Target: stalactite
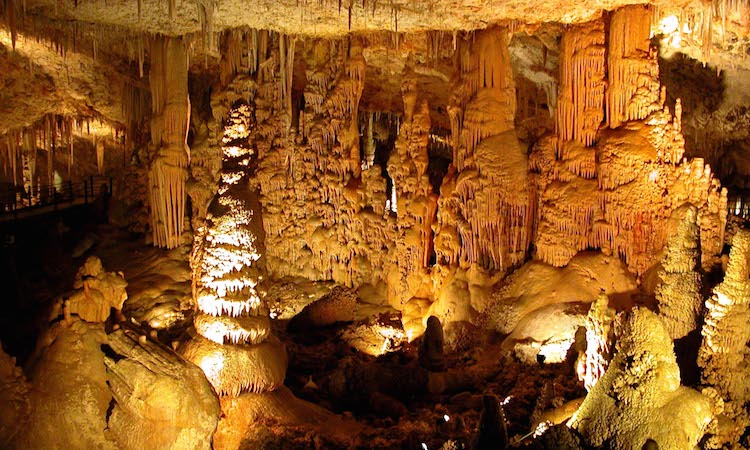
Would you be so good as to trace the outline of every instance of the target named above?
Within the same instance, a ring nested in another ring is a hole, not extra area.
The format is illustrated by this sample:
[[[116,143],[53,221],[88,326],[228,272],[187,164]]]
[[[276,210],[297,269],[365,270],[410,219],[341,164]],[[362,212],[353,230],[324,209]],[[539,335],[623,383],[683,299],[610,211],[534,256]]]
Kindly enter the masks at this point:
[[[104,156],[105,148],[103,140],[95,140],[96,155],[97,167],[99,176],[104,174]]]
[[[607,108],[607,119],[610,127],[615,128],[625,121],[643,119],[654,110],[654,103],[658,102],[658,98],[653,98],[654,94],[658,96],[658,65],[655,53],[650,45],[650,31],[651,15],[648,8],[640,5],[622,7],[613,14],[610,24],[608,61],[609,85]],[[646,87],[651,95],[641,98],[637,94],[640,87]],[[654,82],[657,92],[654,93]]]
[[[172,248],[179,244],[184,225],[187,172],[186,168],[189,160],[189,150],[186,142],[190,111],[187,88],[187,53],[183,42],[179,39],[160,37],[155,39],[151,51],[151,69],[149,77],[152,94],[152,104],[153,118],[151,124],[152,145],[159,151],[149,173],[149,184],[152,226],[155,245]]]
[[[557,106],[557,118],[558,134],[561,141],[574,140],[589,147],[594,141],[598,130],[604,118],[605,70],[605,42],[604,25],[602,21],[596,21],[583,25],[569,27],[564,31],[561,43],[560,72],[560,83]]]
[[[287,116],[286,133],[288,134],[291,128],[292,116],[292,89],[294,65],[294,55],[296,38],[287,35],[279,34],[279,54],[280,92],[279,99],[282,109],[286,112]]]
[[[250,42],[249,40],[247,52],[248,52],[250,63],[250,73],[256,73],[258,69],[259,53],[259,38],[257,29],[252,29],[249,34]]]
[[[68,150],[68,178],[70,179],[72,175],[72,169],[74,165],[75,160],[74,159],[74,152],[73,129],[73,123],[72,119],[68,119],[67,128],[67,140],[69,149]]]
[[[287,38],[289,41],[287,46],[286,67],[286,73],[285,77],[286,85],[285,89],[286,93],[286,109],[288,118],[287,133],[291,127],[292,117],[293,117],[292,104],[293,97],[292,92],[294,68],[295,47],[296,41],[296,37]]]

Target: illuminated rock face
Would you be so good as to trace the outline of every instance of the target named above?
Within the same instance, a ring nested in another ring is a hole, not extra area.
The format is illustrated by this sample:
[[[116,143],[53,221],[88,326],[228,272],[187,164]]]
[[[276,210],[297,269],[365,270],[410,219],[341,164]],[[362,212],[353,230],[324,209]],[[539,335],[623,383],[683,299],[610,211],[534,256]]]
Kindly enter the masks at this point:
[[[435,227],[435,250],[438,264],[466,266],[476,264],[487,269],[505,271],[518,265],[525,259],[532,236],[534,197],[527,179],[528,173],[526,151],[514,132],[514,120],[516,108],[515,89],[508,50],[508,29],[495,27],[476,34],[473,45],[464,44],[459,50],[461,79],[454,88],[454,93],[448,106],[454,149],[453,162],[441,186],[437,220]]]
[[[256,162],[256,154],[248,138],[254,127],[252,105],[242,103],[231,107],[226,118],[221,144],[223,162],[218,193],[209,207],[205,225],[196,234],[191,260],[193,271],[193,292],[197,307],[194,323],[198,335],[179,350],[186,358],[201,367],[218,394],[237,396],[243,391],[256,392],[271,391],[281,386],[285,377],[287,360],[284,347],[271,333],[268,314],[259,285],[263,278],[263,230],[257,191],[250,185]],[[234,84],[241,86],[248,80],[238,77]]]
[[[563,266],[579,251],[596,247],[622,257],[634,273],[641,274],[654,265],[667,239],[668,221],[674,211],[689,203],[698,208],[703,268],[714,266],[720,253],[726,219],[726,192],[701,159],[683,160],[685,149],[681,128],[681,107],[678,100],[674,117],[664,105],[665,95],[660,91],[656,53],[649,43],[651,17],[647,7],[633,6],[618,10],[613,15],[609,29],[609,51],[606,60],[603,50],[603,27],[596,22],[566,30],[563,40],[561,59],[561,92],[558,109],[558,140],[551,137],[542,139],[532,152],[530,166],[538,174],[535,179],[539,198],[538,221],[536,239],[537,257],[552,265]],[[606,108],[609,130],[600,130],[604,101],[602,67],[607,67],[608,85]]]
[[[618,337],[615,355],[606,372],[592,388],[580,408],[573,416],[569,424],[581,434],[590,446],[599,447],[606,444],[609,449],[639,449],[650,439],[654,440],[660,448],[673,450],[693,448],[704,433],[713,416],[709,400],[694,390],[680,386],[680,373],[672,347],[672,342],[662,321],[654,313],[642,308],[635,308],[628,316]]]
[[[220,416],[219,401],[200,369],[171,352],[147,340],[139,342],[137,334],[131,330],[126,331],[121,329],[108,335],[108,344],[119,356],[118,360],[104,358],[107,369],[107,382],[115,402],[107,423],[111,435],[120,449],[173,449],[177,448],[210,449],[213,435]]]
[[[586,390],[590,392],[596,383],[606,371],[612,356],[612,345],[614,338],[613,322],[615,317],[615,310],[609,306],[608,296],[603,291],[592,304],[585,322],[586,332],[586,350],[583,362],[583,369],[578,373],[579,377],[584,383]]]
[[[0,416],[0,447],[9,448],[9,444],[21,429],[28,419],[30,407],[28,400],[28,393],[30,386],[25,377],[21,368],[16,366],[16,359],[7,354],[0,346],[0,404],[3,412]]]
[[[698,357],[698,363],[702,370],[702,380],[705,385],[710,386],[717,391],[717,396],[723,399],[718,422],[712,428],[711,433],[718,435],[711,448],[719,448],[727,442],[736,444],[747,426],[750,426],[750,418],[744,406],[750,399],[750,381],[747,375],[748,360],[747,345],[750,340],[750,279],[750,230],[740,230],[733,238],[729,261],[723,282],[714,288],[712,297],[706,301],[706,316],[702,331],[703,338]]]

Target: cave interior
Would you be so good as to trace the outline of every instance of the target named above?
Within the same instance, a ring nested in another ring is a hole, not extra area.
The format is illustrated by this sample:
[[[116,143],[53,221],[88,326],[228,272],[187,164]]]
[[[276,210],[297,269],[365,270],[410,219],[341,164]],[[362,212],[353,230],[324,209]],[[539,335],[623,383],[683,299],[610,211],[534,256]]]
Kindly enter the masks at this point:
[[[0,0],[0,270],[4,283],[0,331],[0,448],[17,449],[559,449],[750,449],[750,3],[743,0],[565,2],[558,0],[421,1],[237,0]]]

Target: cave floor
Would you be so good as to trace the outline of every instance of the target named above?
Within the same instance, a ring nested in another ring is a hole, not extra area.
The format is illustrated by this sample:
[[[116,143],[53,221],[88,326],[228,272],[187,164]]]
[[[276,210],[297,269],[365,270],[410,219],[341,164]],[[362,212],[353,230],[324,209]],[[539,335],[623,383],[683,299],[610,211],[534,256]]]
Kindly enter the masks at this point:
[[[286,346],[289,360],[285,386],[300,402],[303,410],[317,411],[340,424],[349,424],[347,433],[339,433],[322,423],[285,423],[285,417],[266,417],[239,433],[243,448],[422,448],[437,449],[449,440],[467,445],[477,430],[484,394],[493,394],[503,401],[508,432],[512,442],[529,433],[538,417],[532,412],[552,409],[585,395],[569,363],[526,365],[501,352],[501,336],[481,335],[462,348],[446,348],[444,359],[446,383],[436,388],[430,381],[431,375],[419,367],[417,356],[419,338],[410,343],[404,342],[383,355],[373,356],[352,346],[352,326],[372,323],[373,319],[399,321],[399,313],[390,307],[359,303],[354,323],[340,323],[312,329],[288,330],[289,318],[333,288],[331,283],[285,279],[269,281],[269,304],[280,320],[274,320],[274,331]],[[132,325],[169,346],[187,337],[192,311],[189,259],[189,243],[173,250],[163,250],[147,245],[142,238],[107,225],[76,229],[55,222],[41,228],[60,234],[55,247],[36,248],[23,237],[14,246],[15,254],[42,255],[47,272],[56,267],[55,276],[34,299],[37,314],[60,292],[70,289],[77,265],[89,254],[100,256],[107,271],[122,272],[128,282],[128,298],[122,312]],[[35,325],[26,331],[27,335],[36,331]],[[23,273],[18,266],[15,273],[21,278]],[[10,354],[19,348],[9,345]],[[22,246],[28,246],[35,251],[30,253]],[[28,285],[34,280],[20,280]]]

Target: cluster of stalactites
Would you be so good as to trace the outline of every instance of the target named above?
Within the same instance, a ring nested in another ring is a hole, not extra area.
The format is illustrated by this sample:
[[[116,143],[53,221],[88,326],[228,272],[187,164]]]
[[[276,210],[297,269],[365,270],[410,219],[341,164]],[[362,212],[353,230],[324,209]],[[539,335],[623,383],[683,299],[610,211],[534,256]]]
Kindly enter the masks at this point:
[[[150,117],[151,109],[151,102],[149,90],[135,83],[126,82],[123,87],[122,92],[122,115],[125,121],[126,125],[130,132],[135,132],[135,129],[145,118]]]
[[[399,129],[399,134],[387,166],[388,173],[393,181],[393,187],[391,203],[392,208],[397,214],[398,236],[396,246],[399,257],[398,264],[404,275],[415,273],[428,266],[432,250],[432,232],[431,227],[434,220],[437,207],[437,198],[433,194],[427,171],[429,160],[427,149],[431,127],[430,112],[427,101],[419,99],[416,81],[411,73],[406,76],[402,87],[404,103],[404,119]]]
[[[104,140],[108,136],[100,131],[107,128],[113,142],[120,147],[124,145],[123,136],[124,130],[120,127],[109,123],[100,118],[66,116],[48,113],[35,123],[22,129],[12,130],[0,137],[0,160],[5,174],[14,186],[22,186],[27,194],[31,192],[33,201],[35,193],[42,184],[51,188],[55,185],[54,174],[56,170],[61,173],[64,168],[69,179],[73,173],[76,138],[89,140],[96,146],[98,171],[101,175],[104,170]],[[37,158],[39,149],[46,154],[47,168],[46,181],[42,182],[37,173]],[[65,161],[64,167],[55,167],[55,163],[63,153]]]
[[[614,12],[611,19],[609,32],[608,75],[607,121],[610,127],[616,128],[626,121],[643,119],[658,108],[658,64],[656,58],[656,50],[651,46],[650,39],[652,12],[648,6],[634,5],[621,8]]]
[[[534,196],[528,189],[526,149],[519,142],[514,130],[514,120],[516,108],[515,86],[508,48],[508,29],[494,27],[475,34],[473,44],[464,43],[458,53],[460,58],[461,78],[455,85],[448,109],[453,139],[454,156],[452,166],[444,180],[438,205],[438,222],[435,226],[435,250],[438,263],[467,265],[478,264],[488,269],[506,270],[524,260],[532,235]]]
[[[586,146],[592,145],[604,118],[604,103],[606,83],[605,78],[606,66],[604,21],[598,20],[587,24],[571,26],[564,31],[561,43],[560,70],[560,83],[557,102],[556,118],[560,142],[574,140]]]
[[[508,37],[507,30],[500,29],[495,32],[486,32],[480,33],[473,49],[473,54],[474,60],[472,66],[469,70],[473,71],[476,70],[475,76],[470,78],[471,88],[472,93],[484,88],[493,88],[506,89],[512,82],[512,78],[509,74],[508,69],[510,62],[508,50]]]
[[[597,22],[570,27],[565,31],[562,42],[560,70],[561,85],[557,119],[558,139],[540,141],[531,156],[540,202],[536,239],[537,257],[556,266],[564,266],[579,251],[589,248],[599,248],[616,254],[625,260],[632,271],[641,274],[656,263],[658,254],[667,241],[666,224],[674,210],[686,203],[695,204],[699,209],[703,266],[710,269],[721,249],[711,242],[716,237],[722,237],[725,217],[726,193],[701,159],[683,160],[685,145],[681,129],[682,106],[678,99],[673,116],[665,105],[666,92],[659,84],[658,64],[649,39],[652,16],[648,8],[639,5],[623,8],[614,13],[610,24],[607,57],[602,53],[605,43],[603,23]],[[609,127],[615,128],[629,121],[627,131],[618,135],[601,128],[605,108]],[[605,96],[605,70],[608,75],[608,89]]]
[[[297,37],[265,30],[249,29],[233,29],[222,33],[224,51],[219,65],[221,82],[225,87],[238,73],[259,74],[258,84],[262,84],[266,80],[275,78],[278,72],[278,93],[274,94],[280,110],[286,111],[286,125],[285,129],[288,134],[291,129],[293,112],[293,99],[292,90]],[[268,59],[269,53],[272,49],[278,54],[278,58]],[[277,48],[272,45],[276,40]]]
[[[508,47],[508,32],[506,28],[494,27],[474,34],[473,44],[463,43],[460,50],[458,50],[461,78],[455,86],[447,110],[450,119],[454,150],[453,164],[460,171],[470,165],[476,147],[482,139],[498,134],[514,127],[514,119],[516,108],[515,86]]]
[[[151,140],[157,154],[149,172],[149,191],[152,227],[154,244],[161,247],[173,248],[179,245],[184,226],[186,195],[187,168],[189,161],[189,149],[187,145],[187,134],[190,117],[190,109],[187,80],[188,60],[186,46],[180,38],[161,37],[154,40],[151,49],[151,68],[149,76],[152,103]]]
[[[395,120],[391,115],[374,113],[370,116],[359,117],[359,102],[363,91],[366,66],[361,38],[322,39],[298,43],[297,58],[305,58],[304,110],[299,111],[297,131],[301,139],[293,140],[284,135],[284,112],[276,98],[278,91],[259,86],[257,98],[258,135],[255,141],[260,158],[258,174],[262,195],[267,256],[276,276],[300,275],[313,279],[333,280],[351,287],[375,276],[381,276],[388,261],[389,249],[395,245],[395,204],[387,203],[386,180],[375,158],[376,141],[390,140],[395,132]],[[360,154],[360,132],[367,137],[364,158]],[[424,260],[422,256],[410,255],[409,261]]]

